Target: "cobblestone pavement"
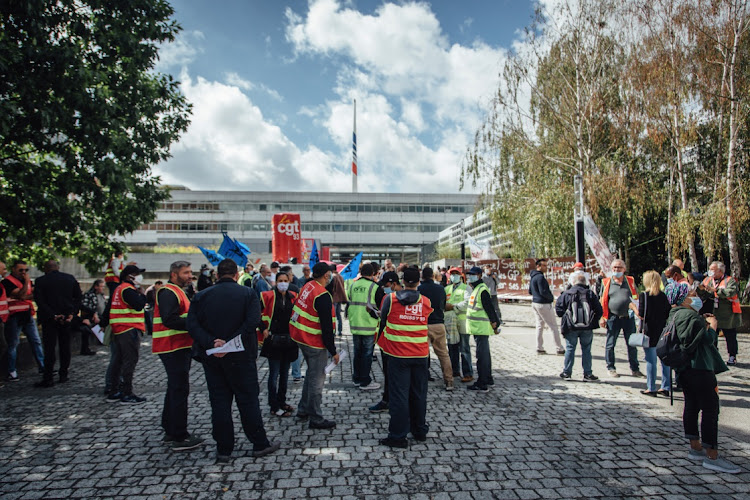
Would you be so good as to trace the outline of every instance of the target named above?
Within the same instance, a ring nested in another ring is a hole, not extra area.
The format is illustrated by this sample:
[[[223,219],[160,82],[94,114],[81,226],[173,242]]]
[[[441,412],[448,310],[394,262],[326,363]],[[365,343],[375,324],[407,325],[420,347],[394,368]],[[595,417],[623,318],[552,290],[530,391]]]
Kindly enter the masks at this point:
[[[380,391],[363,392],[351,386],[351,365],[346,361],[324,386],[324,415],[339,422],[335,430],[312,431],[292,418],[271,417],[266,402],[266,361],[259,360],[262,408],[269,438],[283,442],[281,451],[258,460],[248,456],[252,447],[242,433],[235,410],[237,443],[232,464],[215,465],[215,444],[211,438],[208,396],[200,364],[191,371],[190,430],[207,438],[204,448],[175,454],[160,442],[163,433],[159,426],[165,378],[161,362],[150,352],[149,339],[145,337],[135,377],[135,391],[149,399],[142,405],[107,404],[100,392],[108,356],[101,346],[97,356],[73,358],[69,383],[49,389],[32,388],[39,376],[32,372],[21,373],[21,381],[0,387],[0,499],[77,498],[231,499],[236,498],[497,498],[520,499],[551,498],[750,498],[750,412],[740,404],[735,408],[738,424],[727,432],[724,409],[720,419],[720,448],[744,470],[738,475],[716,474],[687,459],[687,447],[682,435],[678,396],[672,408],[665,397],[656,401],[637,394],[644,381],[627,377],[594,383],[559,380],[563,357],[535,355],[529,307],[503,306],[506,325],[502,334],[491,338],[495,385],[489,393],[471,393],[459,386],[455,392],[444,392],[437,360],[433,357],[431,369],[437,381],[430,383],[428,398],[429,439],[425,443],[412,442],[408,450],[392,450],[377,443],[387,432],[388,414],[370,414],[366,408],[379,400]],[[731,401],[748,401],[747,363],[720,377],[720,386],[732,393]],[[597,335],[594,345],[595,371],[602,374],[603,335]],[[290,383],[289,403],[296,406],[302,386]],[[747,336],[742,337],[740,359],[750,359]],[[383,382],[379,358],[373,369],[376,381]],[[624,342],[618,343],[618,360],[625,360]],[[351,340],[346,331],[340,343],[350,350]],[[580,380],[580,363],[578,359],[573,375]]]

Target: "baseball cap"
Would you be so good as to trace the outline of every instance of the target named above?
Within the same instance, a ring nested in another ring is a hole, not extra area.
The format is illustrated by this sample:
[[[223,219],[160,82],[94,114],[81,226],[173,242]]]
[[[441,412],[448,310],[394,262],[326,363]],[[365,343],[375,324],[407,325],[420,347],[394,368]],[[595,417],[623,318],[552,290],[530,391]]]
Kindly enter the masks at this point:
[[[146,271],[146,269],[140,268],[135,265],[127,265],[123,270],[120,275],[120,281],[123,281],[128,275],[136,276]]]
[[[462,274],[462,270],[460,268],[456,267],[451,267],[449,271],[449,274],[454,272],[457,273]]]
[[[482,275],[483,273],[482,269],[481,268],[477,266],[473,266],[466,274],[478,275]]]
[[[420,279],[420,273],[419,269],[410,267],[405,269],[403,275],[403,279],[405,283],[410,284],[414,284],[419,283]]]
[[[584,265],[580,262],[576,262],[573,267],[575,269],[584,269]]]
[[[331,271],[330,266],[323,262],[318,262],[313,266],[312,271],[313,278],[317,279],[322,276]]]
[[[394,283],[399,283],[399,278],[397,273],[393,271],[388,271],[383,274],[379,283],[378,284],[382,286],[383,286],[387,283],[396,282]]]

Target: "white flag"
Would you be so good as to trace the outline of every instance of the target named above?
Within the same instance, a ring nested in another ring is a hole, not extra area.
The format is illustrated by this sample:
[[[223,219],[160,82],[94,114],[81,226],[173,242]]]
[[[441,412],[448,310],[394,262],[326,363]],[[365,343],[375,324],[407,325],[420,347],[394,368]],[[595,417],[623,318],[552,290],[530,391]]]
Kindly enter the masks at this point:
[[[489,243],[490,242],[481,243],[477,242],[473,237],[466,235],[466,238],[469,245],[471,256],[473,261],[484,260],[497,260],[498,256],[493,252]]]

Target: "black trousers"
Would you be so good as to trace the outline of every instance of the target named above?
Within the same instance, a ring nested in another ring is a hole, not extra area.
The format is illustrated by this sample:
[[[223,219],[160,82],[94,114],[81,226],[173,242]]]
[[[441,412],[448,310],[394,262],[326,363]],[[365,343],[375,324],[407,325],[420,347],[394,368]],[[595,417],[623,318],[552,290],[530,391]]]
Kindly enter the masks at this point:
[[[70,324],[60,324],[53,320],[45,320],[42,324],[42,341],[45,361],[43,379],[45,381],[53,381],[53,372],[56,359],[56,349],[59,342],[60,365],[59,372],[60,378],[67,378],[71,357],[70,343],[71,329]]]
[[[428,377],[427,358],[405,358],[391,357],[388,362],[388,380],[390,396],[390,420],[388,437],[392,439],[405,439],[410,431],[414,437],[425,437],[429,429],[426,419]],[[390,357],[387,353],[384,357]]]
[[[121,392],[125,395],[133,395],[132,381],[135,368],[139,358],[140,330],[133,328],[119,334],[113,335],[113,341],[117,343],[117,348],[114,360],[113,359],[111,376],[113,381],[118,381],[122,378],[119,388],[113,386],[113,392]]]
[[[189,375],[191,363],[191,348],[186,348],[168,353],[159,354],[167,375],[167,388],[162,415],[162,426],[166,434],[177,440],[181,440],[187,438],[189,434],[187,428],[189,385]]]
[[[244,432],[253,445],[253,450],[258,451],[266,448],[270,445],[263,424],[259,401],[259,387],[255,357],[231,353],[223,358],[209,357],[203,364],[212,412],[212,435],[217,444],[217,453],[221,455],[230,455],[234,448],[234,426],[232,418],[232,403],[235,399]]]
[[[712,371],[704,370],[687,369],[680,373],[680,380],[683,390],[684,400],[683,423],[686,438],[693,440],[701,440],[704,448],[716,449],[718,445],[718,430],[719,400],[717,382],[715,375]],[[702,416],[699,434],[698,417],[702,410]]]
[[[721,329],[724,334],[725,339],[728,353],[729,356],[737,356],[738,352],[737,329]]]

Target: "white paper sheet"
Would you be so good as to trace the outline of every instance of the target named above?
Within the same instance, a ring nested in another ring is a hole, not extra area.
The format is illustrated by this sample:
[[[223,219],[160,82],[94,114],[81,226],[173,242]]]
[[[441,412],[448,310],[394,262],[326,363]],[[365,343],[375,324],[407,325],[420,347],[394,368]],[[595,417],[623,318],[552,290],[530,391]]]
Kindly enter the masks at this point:
[[[92,331],[101,344],[105,343],[104,342],[104,332],[99,325],[95,325],[92,329]]]
[[[223,353],[240,352],[245,350],[245,348],[242,341],[241,336],[238,336],[226,342],[223,346],[206,350],[206,355],[212,355],[216,353]]]
[[[337,364],[333,361],[331,361],[325,368],[325,372],[327,375],[336,368]],[[339,355],[339,363],[340,365],[342,361],[346,359],[347,355],[347,351],[346,350],[342,350],[338,353]]]

